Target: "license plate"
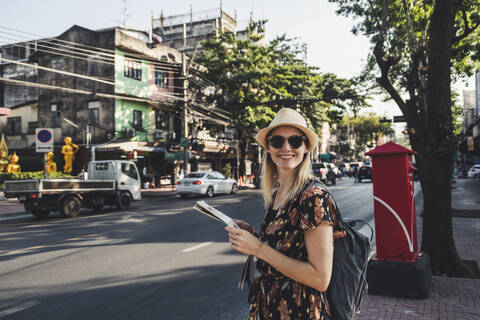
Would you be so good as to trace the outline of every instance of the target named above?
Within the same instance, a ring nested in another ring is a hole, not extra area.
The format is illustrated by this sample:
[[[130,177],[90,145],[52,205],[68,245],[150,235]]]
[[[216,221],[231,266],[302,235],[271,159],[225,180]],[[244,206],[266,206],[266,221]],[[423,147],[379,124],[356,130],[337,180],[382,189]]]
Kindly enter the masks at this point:
[[[191,183],[189,182],[185,182],[184,185],[187,186],[191,185]]]

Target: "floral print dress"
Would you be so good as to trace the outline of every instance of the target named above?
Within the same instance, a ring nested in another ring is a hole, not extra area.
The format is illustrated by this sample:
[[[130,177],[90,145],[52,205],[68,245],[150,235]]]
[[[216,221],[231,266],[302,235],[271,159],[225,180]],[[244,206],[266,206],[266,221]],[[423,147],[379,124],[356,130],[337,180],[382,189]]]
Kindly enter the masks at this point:
[[[273,210],[271,205],[268,209],[259,234],[261,240],[267,242],[269,246],[294,259],[308,261],[307,251],[304,236],[304,232],[321,224],[337,225],[336,206],[323,185],[317,182],[310,181],[307,187],[283,207],[278,210]],[[287,277],[265,262],[259,259],[256,266],[261,275],[256,279],[250,288],[249,297],[250,309],[249,320],[262,320],[271,319],[288,320],[317,319],[330,320],[330,314],[328,302],[324,293]]]

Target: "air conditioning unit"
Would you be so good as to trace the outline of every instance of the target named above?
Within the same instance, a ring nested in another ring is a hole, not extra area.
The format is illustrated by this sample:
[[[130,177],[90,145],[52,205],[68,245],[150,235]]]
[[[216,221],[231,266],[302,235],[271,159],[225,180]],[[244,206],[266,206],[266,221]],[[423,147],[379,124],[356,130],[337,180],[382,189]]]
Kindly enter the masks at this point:
[[[133,137],[137,134],[136,133],[135,129],[131,128],[126,128],[126,131],[125,132],[127,137]]]

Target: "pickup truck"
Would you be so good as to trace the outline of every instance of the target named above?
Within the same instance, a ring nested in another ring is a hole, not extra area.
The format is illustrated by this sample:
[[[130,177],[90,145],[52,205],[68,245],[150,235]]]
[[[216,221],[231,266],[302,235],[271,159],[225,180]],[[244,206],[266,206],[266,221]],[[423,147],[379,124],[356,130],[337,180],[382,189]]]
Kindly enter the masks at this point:
[[[104,161],[91,161],[88,165],[87,179],[74,178],[70,179],[41,179],[19,180],[6,180],[4,190],[6,197],[17,197],[24,205],[26,211],[30,211],[33,215],[39,218],[46,218],[53,211],[59,211],[64,217],[76,217],[82,207],[91,208],[95,211],[101,210],[104,205],[116,206],[120,210],[130,207],[132,202],[141,199],[141,186],[140,175],[134,162],[121,160],[108,160]]]

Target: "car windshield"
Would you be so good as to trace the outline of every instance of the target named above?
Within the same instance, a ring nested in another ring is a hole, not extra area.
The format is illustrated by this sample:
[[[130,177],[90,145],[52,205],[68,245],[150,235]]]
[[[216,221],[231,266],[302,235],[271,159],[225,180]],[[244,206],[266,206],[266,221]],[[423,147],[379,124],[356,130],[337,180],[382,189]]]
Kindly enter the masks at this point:
[[[191,173],[184,177],[187,178],[202,178],[205,174],[206,173],[193,172],[195,173]]]

